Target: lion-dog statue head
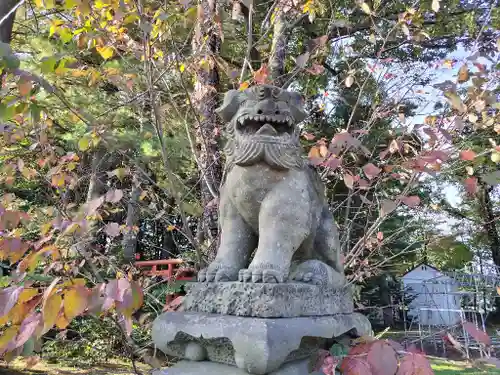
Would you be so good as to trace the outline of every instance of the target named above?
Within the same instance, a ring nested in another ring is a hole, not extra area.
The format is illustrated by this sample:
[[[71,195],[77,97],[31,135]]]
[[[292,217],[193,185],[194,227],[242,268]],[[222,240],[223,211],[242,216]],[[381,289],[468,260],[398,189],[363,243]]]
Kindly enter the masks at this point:
[[[216,111],[227,124],[226,128],[227,142],[225,149],[228,165],[249,166],[260,162],[264,162],[273,168],[282,169],[299,168],[303,166],[303,162],[299,140],[300,131],[297,125],[307,117],[303,107],[303,99],[300,94],[288,91],[269,85],[259,85],[242,90],[231,90],[226,93],[223,103]]]

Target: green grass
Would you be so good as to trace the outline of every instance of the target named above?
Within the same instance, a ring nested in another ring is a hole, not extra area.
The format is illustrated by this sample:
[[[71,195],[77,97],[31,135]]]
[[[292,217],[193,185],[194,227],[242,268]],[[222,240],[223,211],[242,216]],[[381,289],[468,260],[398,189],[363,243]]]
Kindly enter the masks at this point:
[[[435,375],[453,375],[457,374],[464,375],[500,375],[500,370],[493,367],[490,367],[483,369],[472,368],[469,363],[455,361],[435,359],[431,359],[432,367],[434,371]]]

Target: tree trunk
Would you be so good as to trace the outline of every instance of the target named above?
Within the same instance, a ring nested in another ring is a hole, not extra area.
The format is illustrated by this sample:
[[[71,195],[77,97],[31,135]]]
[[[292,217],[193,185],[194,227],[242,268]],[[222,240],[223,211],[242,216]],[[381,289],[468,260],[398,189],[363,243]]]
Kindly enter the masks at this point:
[[[127,211],[126,224],[127,232],[124,234],[122,243],[123,249],[123,256],[125,261],[134,261],[137,244],[137,233],[134,227],[138,226],[139,220],[139,213],[140,211],[138,206],[141,193],[141,191],[138,180],[136,176],[134,176],[132,184],[132,188],[129,200],[127,207]]]
[[[92,247],[96,242],[98,227],[95,220],[88,220],[87,225],[77,242],[72,246],[72,250],[78,253],[86,259],[86,266],[90,268],[91,272],[98,278],[101,276],[97,268],[92,261]],[[99,173],[103,160],[106,151],[101,147],[93,152],[92,158],[91,171],[85,204],[87,206],[92,201],[100,197],[104,192],[104,181],[100,181],[105,175]]]
[[[483,225],[484,231],[489,243],[493,261],[497,269],[497,273],[500,268],[500,236],[496,226],[496,221],[493,209],[492,201],[490,195],[493,188],[481,181],[478,193],[479,199],[481,217],[483,221]],[[500,298],[495,298],[496,315],[500,316]]]
[[[199,67],[196,73],[196,78],[192,102],[195,107],[199,121],[195,123],[196,150],[198,159],[201,184],[201,199],[203,208],[202,225],[205,240],[209,242],[207,257],[210,261],[215,255],[218,232],[218,205],[216,200],[222,176],[222,169],[218,142],[214,139],[218,129],[217,118],[215,112],[217,105],[217,88],[219,84],[219,74],[214,57],[220,53],[221,40],[215,20],[217,13],[216,0],[201,0],[198,9],[198,21],[192,43],[194,55],[205,59],[209,65],[207,69],[199,64],[195,64]]]
[[[10,44],[12,37],[12,33],[15,16],[15,10],[12,14],[0,24],[0,42],[7,43],[5,44]],[[18,0],[0,0],[0,21],[15,7],[18,2]]]
[[[273,36],[270,60],[269,61],[270,74],[272,82],[275,86],[282,87],[285,82],[285,64],[287,40],[286,35],[286,22],[284,10],[279,9],[274,19],[273,30]]]

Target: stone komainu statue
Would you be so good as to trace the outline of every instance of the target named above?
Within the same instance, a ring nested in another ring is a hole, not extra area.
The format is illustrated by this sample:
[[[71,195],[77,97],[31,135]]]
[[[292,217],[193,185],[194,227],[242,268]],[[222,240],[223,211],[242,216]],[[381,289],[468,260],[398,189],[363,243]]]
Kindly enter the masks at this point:
[[[258,85],[242,91],[232,90],[226,93],[223,104],[217,111],[227,125],[226,131],[228,138],[225,150],[227,157],[226,179],[221,191],[220,208],[221,242],[215,259],[206,269],[199,271],[199,281],[233,281],[275,283],[290,281],[306,282],[321,285],[340,286],[344,284],[344,275],[340,257],[340,250],[337,226],[327,206],[323,186],[317,173],[303,158],[299,140],[300,131],[297,125],[306,117],[303,107],[302,97],[298,94],[268,85]]]

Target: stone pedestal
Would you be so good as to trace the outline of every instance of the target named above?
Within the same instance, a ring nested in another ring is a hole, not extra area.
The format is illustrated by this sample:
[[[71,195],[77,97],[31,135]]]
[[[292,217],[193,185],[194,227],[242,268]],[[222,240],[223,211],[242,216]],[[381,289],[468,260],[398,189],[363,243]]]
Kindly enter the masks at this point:
[[[168,375],[182,374],[187,375],[196,373],[229,375],[246,374],[303,375],[307,373],[305,365],[310,357],[334,338],[346,335],[357,337],[371,334],[371,325],[365,316],[353,312],[352,298],[348,289],[338,290],[304,284],[250,284],[229,282],[223,283],[194,284],[189,289],[183,305],[186,312],[165,312],[154,321],[152,332],[153,341],[160,350],[169,355],[184,359],[178,365],[168,370]]]
[[[219,314],[267,318],[312,316],[329,316],[337,314],[344,314],[353,312],[353,300],[350,288],[346,287],[341,289],[330,287],[313,285],[302,283],[292,283],[274,284],[260,283],[256,284],[236,282],[221,282],[219,283],[194,283],[186,287],[188,292],[184,300],[183,305],[186,311],[192,311]]]

